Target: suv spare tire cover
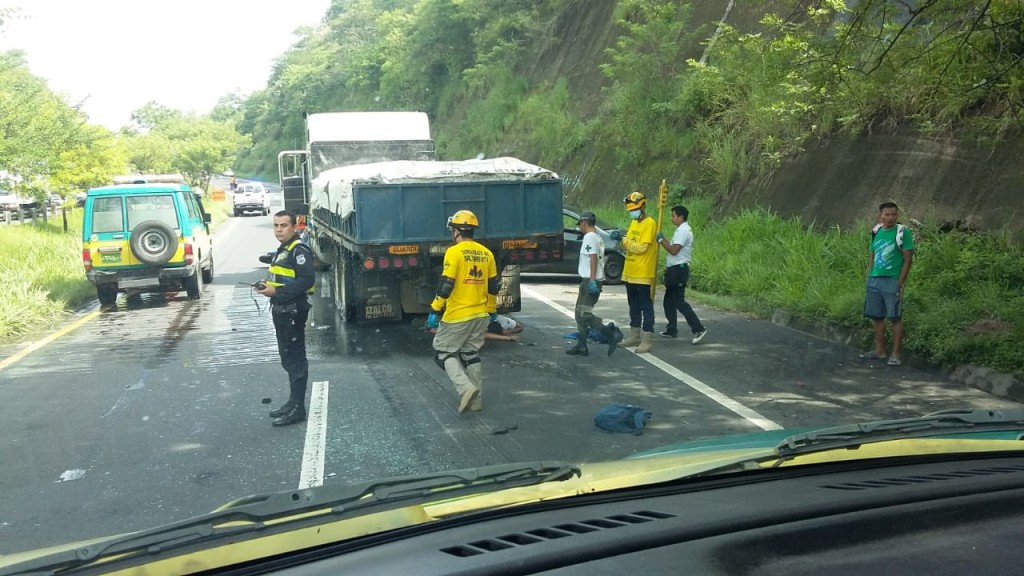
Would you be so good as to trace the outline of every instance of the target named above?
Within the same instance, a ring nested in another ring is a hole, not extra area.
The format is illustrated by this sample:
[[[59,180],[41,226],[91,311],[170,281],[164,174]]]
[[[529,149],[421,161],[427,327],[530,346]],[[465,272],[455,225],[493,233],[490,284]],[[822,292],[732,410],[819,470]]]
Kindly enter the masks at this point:
[[[177,237],[172,229],[162,222],[155,220],[148,220],[139,224],[132,230],[129,244],[132,252],[140,262],[150,265],[162,265],[167,263],[176,252],[178,245]]]

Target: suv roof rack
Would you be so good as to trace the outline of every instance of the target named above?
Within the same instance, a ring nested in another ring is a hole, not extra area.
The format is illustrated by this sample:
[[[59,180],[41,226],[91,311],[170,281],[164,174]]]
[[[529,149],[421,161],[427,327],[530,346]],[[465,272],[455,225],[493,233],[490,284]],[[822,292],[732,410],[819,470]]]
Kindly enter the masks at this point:
[[[184,176],[180,173],[176,174],[139,174],[114,176],[113,181],[114,185],[133,184],[164,183],[185,184],[186,182]]]

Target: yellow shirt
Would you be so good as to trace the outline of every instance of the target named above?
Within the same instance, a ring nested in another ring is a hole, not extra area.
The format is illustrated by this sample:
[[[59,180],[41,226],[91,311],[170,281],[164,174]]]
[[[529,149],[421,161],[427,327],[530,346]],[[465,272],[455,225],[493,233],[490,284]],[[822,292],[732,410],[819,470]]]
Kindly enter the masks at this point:
[[[465,240],[448,248],[445,253],[442,275],[454,279],[454,287],[447,299],[437,294],[430,307],[437,312],[444,308],[443,322],[456,323],[486,316],[496,310],[496,296],[488,294],[488,280],[497,276],[496,264],[492,252],[481,244],[471,240]]]
[[[640,221],[632,221],[621,243],[627,252],[621,279],[625,282],[636,284],[653,284],[656,276],[657,256],[658,256],[656,238],[657,222],[649,216]]]

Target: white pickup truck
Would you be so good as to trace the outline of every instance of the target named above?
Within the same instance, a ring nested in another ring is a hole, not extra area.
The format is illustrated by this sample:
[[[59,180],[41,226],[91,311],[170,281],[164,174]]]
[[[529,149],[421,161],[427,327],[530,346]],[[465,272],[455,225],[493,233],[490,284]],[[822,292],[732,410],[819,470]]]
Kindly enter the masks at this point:
[[[246,212],[257,212],[263,215],[268,215],[270,212],[270,200],[268,192],[264,185],[258,182],[251,182],[249,183],[239,183],[235,192],[231,194],[231,198],[234,216],[238,217],[242,215]]]

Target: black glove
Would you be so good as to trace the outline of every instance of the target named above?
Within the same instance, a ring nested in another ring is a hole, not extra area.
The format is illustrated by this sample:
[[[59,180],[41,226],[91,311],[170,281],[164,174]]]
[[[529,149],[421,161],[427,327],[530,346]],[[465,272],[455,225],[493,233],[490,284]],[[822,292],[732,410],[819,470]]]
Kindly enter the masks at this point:
[[[275,253],[266,253],[266,254],[259,256],[258,259],[261,263],[268,264],[268,265],[272,263]]]

